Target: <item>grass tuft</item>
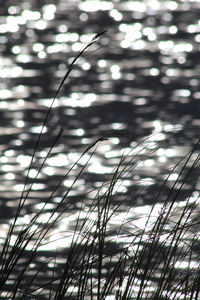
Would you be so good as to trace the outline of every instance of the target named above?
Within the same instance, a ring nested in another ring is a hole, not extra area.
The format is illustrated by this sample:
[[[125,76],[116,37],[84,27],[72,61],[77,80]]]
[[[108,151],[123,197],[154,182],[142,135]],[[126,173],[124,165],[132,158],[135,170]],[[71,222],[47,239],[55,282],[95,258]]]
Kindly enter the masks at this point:
[[[18,222],[23,214],[23,208],[28,200],[34,184],[63,133],[63,128],[61,127],[46,156],[38,169],[38,173],[30,185],[28,185],[29,173],[32,167],[42,136],[43,131],[49,117],[55,100],[58,96],[61,89],[77,62],[85,53],[105,32],[96,35],[80,52],[74,59],[68,69],[59,87],[48,111],[36,143],[22,193],[14,219],[10,225],[7,235],[0,247],[0,299],[73,299],[80,300],[84,299],[111,300],[146,299],[163,300],[171,299],[196,300],[200,299],[199,244],[198,232],[199,220],[199,196],[198,192],[199,180],[199,139],[191,151],[186,155],[172,168],[165,171],[165,176],[155,177],[154,181],[159,183],[159,189],[151,193],[152,205],[146,205],[142,208],[138,205],[125,206],[121,200],[123,182],[131,172],[137,174],[138,166],[144,156],[148,158],[154,152],[148,146],[148,140],[141,141],[127,153],[121,156],[109,179],[97,188],[89,191],[91,202],[89,206],[85,205],[83,197],[80,201],[77,211],[71,214],[72,204],[68,202],[68,196],[78,182],[96,151],[100,143],[108,139],[108,136],[101,136],[88,146],[82,154],[63,176],[42,207],[34,213],[30,221],[19,230]],[[52,259],[52,252],[42,250],[44,246],[51,246],[51,242],[61,243],[63,237],[67,238],[66,247],[56,250]],[[63,182],[75,171],[76,176],[70,187],[60,196],[59,201],[55,202]],[[148,186],[136,184],[132,192],[133,202],[148,192]],[[66,213],[68,218],[73,220],[73,226],[63,229],[62,235],[56,231],[57,225],[65,221]],[[49,203],[55,203],[54,207],[45,219],[46,209]],[[170,176],[175,173],[179,174],[171,185]],[[84,157],[84,165],[79,164]],[[169,191],[165,193],[170,185]],[[184,191],[186,195],[183,200]]]

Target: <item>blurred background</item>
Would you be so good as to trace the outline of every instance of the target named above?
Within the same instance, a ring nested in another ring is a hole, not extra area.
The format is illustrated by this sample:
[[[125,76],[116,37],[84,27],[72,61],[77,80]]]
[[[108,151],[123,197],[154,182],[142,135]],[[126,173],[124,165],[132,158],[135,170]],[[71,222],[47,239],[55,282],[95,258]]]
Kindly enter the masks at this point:
[[[37,138],[49,107],[61,81],[71,61],[97,33],[107,30],[92,47],[90,47],[78,61],[55,101],[43,132],[35,160],[29,174],[27,189],[36,175],[37,171],[60,127],[64,126],[64,132],[34,184],[23,210],[23,215],[19,221],[23,224],[29,222],[34,211],[38,211],[65,173],[84,151],[91,142],[104,135],[109,139],[100,143],[93,157],[67,199],[71,206],[70,215],[80,206],[80,199],[88,207],[93,196],[86,193],[93,188],[98,188],[104,181],[109,179],[123,152],[130,153],[128,157],[133,159],[136,152],[140,160],[135,168],[128,170],[117,192],[117,200],[129,207],[140,206],[139,215],[143,208],[155,202],[155,192],[159,183],[153,176],[160,174],[161,181],[166,174],[165,170],[171,167],[193,147],[199,137],[200,119],[200,92],[199,88],[200,76],[199,54],[200,46],[200,1],[142,0],[88,1],[52,0],[28,1],[0,0],[0,181],[0,217],[2,236],[15,213],[17,204],[24,186],[25,179]],[[47,206],[45,215],[47,219],[54,206],[72,183],[77,173],[75,169],[63,182],[56,195]],[[146,186],[146,191],[135,197],[135,186]],[[166,191],[179,175],[175,172],[171,176]],[[60,225],[73,229],[74,219]],[[42,251],[54,250],[58,245],[51,244]],[[185,200],[187,196],[187,189],[182,191],[180,201]],[[86,162],[87,155],[78,166],[83,166]],[[143,146],[135,146],[143,140]],[[145,144],[146,151],[142,150]]]

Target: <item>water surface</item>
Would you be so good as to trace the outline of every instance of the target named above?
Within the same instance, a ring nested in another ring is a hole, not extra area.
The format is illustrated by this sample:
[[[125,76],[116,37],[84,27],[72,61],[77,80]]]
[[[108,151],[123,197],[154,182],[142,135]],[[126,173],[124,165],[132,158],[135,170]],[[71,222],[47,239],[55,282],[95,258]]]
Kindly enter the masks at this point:
[[[48,109],[63,77],[73,58],[99,31],[108,30],[78,61],[58,96],[42,134],[35,160],[28,176],[27,191],[39,168],[61,125],[64,129],[64,133],[54,148],[46,164],[34,184],[24,207],[20,224],[28,223],[34,212],[41,208],[62,177],[83,152],[89,144],[100,137],[107,137],[105,141],[101,142],[77,183],[66,199],[68,207],[64,221],[60,221],[54,233],[64,230],[73,230],[76,219],[76,213],[83,199],[85,210],[89,209],[95,194],[89,190],[95,189],[111,178],[113,168],[117,165],[124,150],[130,152],[125,163],[133,164],[133,159],[137,163],[127,171],[115,193],[116,198],[112,205],[121,202],[121,212],[132,208],[129,218],[140,215],[154,203],[157,189],[168,170],[195,145],[199,136],[200,123],[199,118],[199,46],[200,40],[199,3],[194,1],[52,1],[37,1],[21,1],[19,5],[11,2],[1,4],[0,45],[0,73],[1,77],[0,126],[1,209],[0,213],[2,232],[6,232],[7,228],[6,224],[12,219],[23,188],[32,153]],[[78,172],[76,168],[63,182],[45,209],[44,218],[48,218],[56,204],[72,183]],[[58,243],[52,243],[40,250],[47,256],[58,247]],[[177,170],[172,175],[160,202],[164,201],[166,193],[178,176]],[[189,191],[185,188],[177,201],[186,201]],[[135,197],[135,189],[139,186],[146,186],[146,190]],[[84,166],[90,154],[86,154],[78,167]],[[153,179],[156,174],[161,174],[158,180]],[[141,148],[135,145],[143,140]],[[65,244],[59,243],[59,247],[66,246],[66,239]]]

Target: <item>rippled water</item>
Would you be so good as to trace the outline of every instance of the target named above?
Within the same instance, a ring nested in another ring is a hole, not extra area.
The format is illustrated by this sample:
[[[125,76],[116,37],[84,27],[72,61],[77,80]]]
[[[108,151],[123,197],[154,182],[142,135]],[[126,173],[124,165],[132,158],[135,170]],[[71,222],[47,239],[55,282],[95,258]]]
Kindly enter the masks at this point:
[[[134,151],[140,151],[140,162],[135,169],[128,172],[118,191],[120,200],[124,202],[123,207],[138,205],[138,216],[144,204],[147,210],[154,201],[152,197],[157,189],[153,176],[160,173],[174,164],[191,149],[199,137],[200,122],[199,117],[200,108],[199,75],[200,24],[199,17],[200,4],[196,1],[53,1],[42,1],[20,1],[19,5],[11,2],[1,3],[0,36],[0,74],[1,78],[0,89],[0,130],[1,208],[0,215],[2,226],[2,232],[7,230],[6,224],[12,219],[23,188],[31,156],[44,119],[57,89],[72,59],[97,32],[108,30],[78,61],[58,97],[52,110],[41,138],[35,161],[29,175],[30,183],[36,175],[38,168],[57,133],[60,125],[64,126],[64,132],[35,183],[24,208],[21,224],[28,222],[34,212],[40,208],[68,169],[94,140],[105,135],[108,140],[101,142],[83,174],[69,195],[68,200],[71,204],[71,210],[65,213],[69,220],[59,224],[57,231],[65,227],[72,231],[76,218],[76,210],[79,206],[80,197],[84,197],[85,206],[89,208],[93,194],[87,195],[88,191],[110,178],[112,172],[124,150],[129,151],[139,142],[147,139],[149,150],[154,152],[150,155],[138,148]],[[47,219],[59,199],[71,185],[77,173],[75,169],[63,182],[55,198],[46,208],[45,215]],[[151,192],[135,198],[133,188],[137,185],[147,185]],[[53,243],[43,250],[55,250],[58,245]],[[88,157],[88,153],[79,165],[84,165]],[[177,174],[172,174],[171,182],[177,179]],[[187,192],[183,192],[183,201],[187,196]],[[129,157],[133,157],[134,153],[130,152]]]

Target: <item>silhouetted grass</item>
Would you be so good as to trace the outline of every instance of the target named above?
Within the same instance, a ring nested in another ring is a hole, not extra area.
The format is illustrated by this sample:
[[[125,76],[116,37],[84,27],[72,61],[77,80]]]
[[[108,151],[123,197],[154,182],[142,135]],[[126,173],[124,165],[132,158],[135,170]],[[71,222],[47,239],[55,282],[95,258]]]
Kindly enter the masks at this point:
[[[0,260],[0,295],[2,299],[108,299],[124,300],[133,299],[152,299],[156,300],[167,299],[200,299],[199,245],[199,198],[197,193],[199,181],[199,139],[196,143],[195,147],[172,168],[165,171],[166,175],[159,187],[152,195],[152,206],[146,206],[146,211],[136,205],[125,209],[122,201],[117,201],[120,194],[120,186],[126,178],[126,173],[135,170],[141,161],[144,150],[147,158],[154,151],[148,148],[148,141],[143,141],[125,154],[121,156],[109,179],[96,190],[90,190],[92,200],[89,207],[84,205],[84,199],[80,199],[75,225],[71,234],[67,229],[64,233],[71,243],[62,250],[58,250],[53,258],[42,254],[41,247],[49,243],[48,238],[52,236],[52,231],[72,205],[67,201],[67,197],[81,176],[100,143],[109,137],[101,136],[88,146],[81,156],[69,169],[52,192],[41,209],[32,217],[31,221],[18,232],[17,221],[23,213],[23,208],[29,196],[33,185],[63,132],[61,127],[31,185],[27,190],[28,177],[47,121],[54,102],[76,62],[85,52],[104,32],[94,37],[71,63],[60,85],[45,119],[34,150],[21,198],[18,205],[14,219],[9,228],[6,239],[1,247]],[[47,204],[52,202],[57,194],[62,183],[75,169],[77,174],[73,182],[53,208],[47,220],[42,221]],[[168,185],[170,176],[175,173],[179,173],[163,202],[163,192]],[[148,188],[138,185],[133,196],[136,200],[144,191],[148,192]],[[87,159],[83,167],[78,164],[85,155]],[[181,199],[183,191],[187,191],[187,198]],[[59,245],[61,238],[55,235],[54,239]],[[38,265],[37,270],[32,267]],[[160,179],[155,177],[155,182]]]

